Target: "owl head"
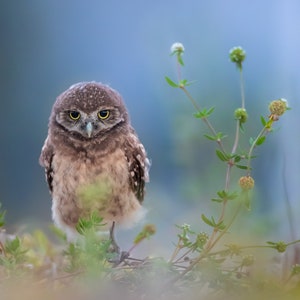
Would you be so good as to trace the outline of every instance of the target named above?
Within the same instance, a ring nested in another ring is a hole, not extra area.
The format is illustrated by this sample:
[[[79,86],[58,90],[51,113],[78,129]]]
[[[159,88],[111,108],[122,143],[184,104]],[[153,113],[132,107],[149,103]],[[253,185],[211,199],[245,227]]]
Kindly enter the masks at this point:
[[[108,132],[115,130],[129,123],[129,119],[127,111],[121,96],[120,94],[108,86],[100,83],[92,82],[82,82],[73,85],[59,96],[54,104],[50,118],[50,124],[49,128],[53,129],[53,135],[57,134],[58,132],[74,139],[87,141],[103,135]]]

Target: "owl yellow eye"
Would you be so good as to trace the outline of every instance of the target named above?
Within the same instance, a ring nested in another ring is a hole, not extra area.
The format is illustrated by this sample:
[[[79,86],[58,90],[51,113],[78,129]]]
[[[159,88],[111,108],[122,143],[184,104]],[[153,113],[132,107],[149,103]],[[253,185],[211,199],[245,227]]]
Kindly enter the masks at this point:
[[[69,117],[73,120],[75,121],[80,119],[81,116],[79,112],[77,111],[70,111],[69,113]]]
[[[97,113],[99,114],[97,114],[99,119],[104,120],[108,118],[110,114],[110,111],[108,110],[102,110]]]

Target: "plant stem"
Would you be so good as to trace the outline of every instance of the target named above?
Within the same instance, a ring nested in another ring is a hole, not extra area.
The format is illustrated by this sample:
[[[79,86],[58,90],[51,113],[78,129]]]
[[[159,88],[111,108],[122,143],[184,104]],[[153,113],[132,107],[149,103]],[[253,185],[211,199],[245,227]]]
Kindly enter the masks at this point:
[[[236,124],[236,128],[235,139],[233,147],[231,153],[232,155],[235,154],[238,146],[239,140],[240,124],[240,120],[237,120]]]
[[[179,59],[178,56],[176,61],[177,63],[177,72],[178,82],[180,82],[181,78],[181,64],[179,63]]]
[[[248,157],[247,170],[247,174],[249,177],[251,170],[251,159],[252,153],[254,149],[256,146],[258,139],[263,136],[263,135],[267,133],[267,129],[265,125],[258,135],[254,141],[253,141],[248,153]]]
[[[169,263],[173,262],[173,261],[176,257],[182,248],[180,245],[181,240],[180,238],[172,254],[170,260],[169,258]]]
[[[168,282],[164,288],[173,284],[176,282],[195,267],[201,260],[208,256],[209,253],[220,239],[226,234],[236,218],[242,206],[241,203],[240,203],[232,217],[225,229],[221,232],[219,236],[215,239],[214,238],[216,234],[220,230],[216,229],[215,229],[208,242],[207,241],[207,245],[203,251],[199,256],[199,257],[194,260],[187,268],[178,275]]]
[[[193,97],[188,91],[184,85],[179,87],[183,90],[183,91],[187,97],[191,102],[197,112],[200,112],[201,110],[200,106],[197,103]],[[216,131],[212,125],[206,117],[203,117],[202,119],[213,135],[213,136],[217,136],[217,132]],[[181,65],[177,58],[177,74],[178,82],[182,81],[181,80]],[[217,139],[216,141],[222,151],[225,152],[223,145],[220,139]]]
[[[186,254],[187,255],[193,251],[193,249],[191,248],[189,249],[178,258],[173,262],[176,263],[180,262],[180,260],[184,258],[185,256],[186,258]]]
[[[180,87],[183,91],[187,97],[189,99],[196,110],[196,111],[200,112],[201,110],[200,108],[193,97],[188,91],[185,86],[181,86],[183,87]],[[217,132],[216,131],[210,122],[206,117],[201,117],[202,120],[206,125],[209,129],[213,135],[213,136],[217,136]],[[225,152],[225,150],[222,143],[220,139],[217,139],[216,141],[220,149],[224,152]]]
[[[245,109],[245,96],[244,87],[243,72],[241,67],[240,72],[240,78],[241,94],[242,104],[242,108]]]

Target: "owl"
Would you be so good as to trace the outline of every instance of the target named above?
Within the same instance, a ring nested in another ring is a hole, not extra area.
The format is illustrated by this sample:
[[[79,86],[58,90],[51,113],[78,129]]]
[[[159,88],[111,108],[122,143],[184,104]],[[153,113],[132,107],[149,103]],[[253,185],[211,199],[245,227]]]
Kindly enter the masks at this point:
[[[145,190],[145,183],[149,180],[148,171],[150,165],[144,148],[130,122],[129,116],[122,98],[118,92],[106,85],[95,82],[83,82],[73,85],[59,96],[53,106],[49,121],[48,132],[39,160],[41,166],[45,168],[46,178],[52,198],[52,217],[56,225],[65,232],[68,240],[73,241],[77,239],[78,234],[75,228],[80,218],[88,218],[92,212],[98,212],[103,219],[107,229],[113,228],[115,224],[129,226],[142,218],[145,211],[142,207]]]

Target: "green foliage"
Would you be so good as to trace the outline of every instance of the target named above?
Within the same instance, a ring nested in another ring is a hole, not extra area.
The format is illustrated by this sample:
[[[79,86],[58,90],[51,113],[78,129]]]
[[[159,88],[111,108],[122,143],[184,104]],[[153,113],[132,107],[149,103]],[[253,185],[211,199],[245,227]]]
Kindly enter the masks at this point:
[[[212,198],[212,201],[220,203],[222,203],[229,200],[233,200],[237,198],[239,196],[238,193],[239,192],[233,191],[235,192],[224,191],[226,190],[222,190],[217,192],[218,198]]]
[[[78,239],[75,243],[70,243],[68,247],[64,252],[64,254],[68,262],[64,269],[68,272],[76,272],[80,271],[95,276],[105,273],[109,261],[115,258],[116,254],[111,251],[111,240],[104,234],[99,233],[105,224],[102,217],[96,212],[92,212],[88,218],[80,218],[76,227],[77,231],[82,237]]]
[[[242,64],[246,56],[245,51],[240,47],[235,47],[230,50],[230,60],[235,63],[239,70],[241,75],[241,107],[235,109],[234,113],[234,117],[237,123],[231,150],[226,149],[222,141],[225,135],[215,129],[212,123],[208,121],[208,117],[215,111],[215,107],[208,109],[201,109],[197,102],[186,88],[182,89],[185,94],[196,110],[194,116],[202,121],[207,127],[210,133],[203,135],[209,140],[217,142],[217,147],[215,151],[217,157],[221,162],[226,163],[224,188],[219,190],[216,198],[212,198],[211,200],[221,206],[220,215],[217,217],[201,214],[202,221],[211,228],[212,232],[208,235],[201,249],[198,248],[198,253],[191,259],[188,255],[194,252],[194,243],[189,236],[197,236],[196,232],[192,230],[190,225],[176,226],[182,231],[178,236],[178,241],[170,261],[177,264],[189,262],[181,273],[172,282],[177,282],[189,274],[189,276],[199,283],[207,284],[215,291],[238,290],[240,286],[251,286],[251,280],[247,280],[246,269],[256,263],[253,254],[242,255],[243,249],[248,248],[241,246],[232,244],[222,249],[221,241],[235,222],[238,215],[245,208],[249,211],[251,208],[251,196],[249,191],[254,188],[254,180],[250,175],[252,170],[251,162],[255,157],[253,154],[254,149],[266,142],[267,134],[271,132],[273,124],[287,109],[286,101],[278,100],[272,102],[269,106],[271,114],[267,119],[261,116],[262,129],[255,137],[249,139],[250,145],[248,151],[241,153],[238,152],[241,131],[245,136],[246,131],[242,124],[248,120],[248,115],[245,106],[245,99],[242,72],[243,71]],[[234,165],[238,169],[246,171],[246,176],[240,177],[239,183],[241,191],[230,192],[232,174]],[[269,242],[267,247],[275,249],[279,252],[285,252],[287,247],[300,241],[288,243],[282,242]],[[168,84],[174,87],[181,87],[173,81],[167,80]],[[181,82],[181,75],[180,68],[178,68],[178,82]],[[250,248],[260,248],[265,246],[251,246]],[[240,257],[240,260],[236,260],[236,257]],[[242,279],[238,283],[237,278]],[[214,249],[218,246],[219,251]],[[230,259],[235,258],[235,262]],[[196,278],[200,278],[198,282]]]
[[[226,134],[225,136],[222,132],[220,132],[216,133],[213,137],[212,135],[204,134],[204,138],[205,137],[210,140],[214,141],[221,142],[222,139],[226,138]]]
[[[218,157],[221,161],[228,162],[230,160],[231,156],[228,154],[218,149],[216,149],[216,153]]]
[[[4,266],[9,269],[14,269],[16,268],[18,264],[22,264],[24,261],[25,263],[26,257],[25,255],[27,252],[29,250],[24,248],[19,237],[15,237],[14,239],[10,240],[7,241],[4,246],[4,251],[5,255],[0,257],[0,263]]]
[[[276,242],[272,242],[268,241],[267,244],[271,246],[270,247],[275,249],[280,253],[282,253],[286,251],[288,245],[284,242],[282,241]]]
[[[70,243],[64,253],[66,260],[66,264],[64,270],[69,273],[79,272],[83,272],[88,276],[99,276],[105,273],[109,268],[109,260],[114,258],[114,254],[110,252],[110,247],[111,243],[110,240],[97,238],[96,236],[88,235],[83,241],[75,243]]]
[[[255,139],[251,137],[249,139],[249,143],[251,146],[255,145],[253,146],[258,146],[262,145],[265,141],[266,140],[266,136],[261,136]]]
[[[165,76],[165,79],[170,86],[175,88],[179,87],[179,84],[177,84],[169,78],[170,77]]]
[[[191,85],[192,83],[193,85],[193,82],[189,82],[185,79],[183,79],[179,80],[178,84],[176,83],[168,77],[166,76],[165,75],[165,79],[168,84],[172,87],[177,88],[183,88]]]
[[[216,107],[212,107],[208,109],[204,108],[200,111],[199,111],[194,114],[195,118],[208,118],[213,112],[215,108]]]
[[[219,231],[222,230],[224,230],[226,227],[223,221],[224,220],[216,222],[213,216],[212,215],[210,219],[208,218],[203,214],[202,213],[201,217],[204,222],[205,223],[210,226]]]
[[[100,228],[104,226],[107,224],[103,223],[103,218],[99,216],[100,215],[96,212],[92,212],[89,217],[88,219],[82,218],[80,218],[76,226],[76,231],[77,229],[78,233],[84,236],[88,235],[89,234],[93,234],[98,231],[102,229]]]

